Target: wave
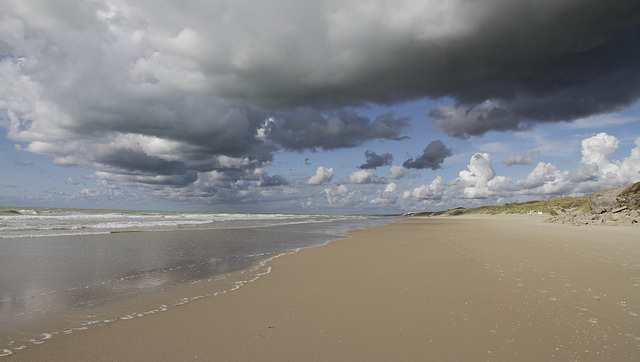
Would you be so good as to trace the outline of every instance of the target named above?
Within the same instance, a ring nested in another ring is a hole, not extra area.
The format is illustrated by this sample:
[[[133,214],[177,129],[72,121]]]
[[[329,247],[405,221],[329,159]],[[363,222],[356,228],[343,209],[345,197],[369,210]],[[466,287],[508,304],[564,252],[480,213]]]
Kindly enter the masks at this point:
[[[100,234],[128,231],[152,231],[196,229],[246,228],[298,224],[314,224],[341,221],[352,221],[365,220],[371,218],[367,216],[321,215],[288,214],[282,213],[274,214],[240,213],[186,212],[162,211],[99,210],[85,209],[38,208],[6,208],[0,208],[0,238],[37,237]]]
[[[0,216],[8,216],[19,215],[23,214],[19,211],[21,210],[6,209],[8,210],[0,210]]]

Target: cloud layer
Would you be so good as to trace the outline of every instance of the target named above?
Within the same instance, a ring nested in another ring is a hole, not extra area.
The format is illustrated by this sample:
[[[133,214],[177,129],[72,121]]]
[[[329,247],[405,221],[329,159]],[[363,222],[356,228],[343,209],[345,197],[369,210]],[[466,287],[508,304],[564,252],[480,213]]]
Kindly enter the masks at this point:
[[[539,162],[533,170],[525,177],[514,182],[511,177],[497,175],[492,165],[491,155],[487,153],[477,153],[472,156],[466,170],[460,171],[458,177],[445,183],[439,175],[430,185],[422,185],[404,193],[404,200],[433,202],[445,199],[451,202],[458,200],[475,200],[485,204],[494,204],[498,201],[523,196],[548,198],[562,196],[585,196],[604,189],[640,181],[640,137],[636,138],[635,145],[629,156],[620,161],[610,160],[610,156],[618,149],[619,140],[615,137],[602,132],[581,142],[582,159],[578,168],[562,171],[551,163]]]
[[[453,137],[480,136],[487,132],[525,129],[538,122],[560,122],[619,110],[640,98],[640,2],[627,0],[543,1],[508,0],[470,1],[378,1],[374,4],[359,0],[281,1],[139,1],[134,4],[122,1],[59,2],[6,0],[3,4],[0,32],[0,123],[24,151],[51,155],[57,165],[91,167],[97,179],[153,187],[184,188],[195,195],[221,195],[248,187],[284,186],[284,177],[264,172],[277,151],[332,150],[361,146],[372,140],[404,140],[411,121],[389,112],[368,118],[355,110],[370,103],[389,105],[424,97],[452,99],[453,104],[434,107],[428,113],[437,126]],[[404,163],[405,168],[438,169],[451,151],[436,140],[420,156]],[[491,187],[469,191],[470,184],[495,178],[471,170],[461,178],[456,190],[480,197],[491,193]],[[369,169],[391,162],[373,152],[361,168]],[[363,173],[351,176],[351,183],[380,182]],[[477,159],[479,168],[487,165],[483,155]]]

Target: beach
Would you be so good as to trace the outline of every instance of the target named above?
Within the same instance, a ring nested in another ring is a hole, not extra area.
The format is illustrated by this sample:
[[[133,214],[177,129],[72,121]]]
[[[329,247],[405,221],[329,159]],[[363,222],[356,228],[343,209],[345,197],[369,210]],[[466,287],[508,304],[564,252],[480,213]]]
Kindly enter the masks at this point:
[[[477,216],[410,218],[349,233],[350,238],[280,256],[268,262],[269,270],[256,280],[227,293],[200,299],[164,311],[126,320],[118,320],[100,328],[58,335],[42,344],[29,346],[8,357],[15,361],[123,360],[213,360],[217,361],[348,360],[432,360],[447,361],[470,360],[510,361],[517,360],[632,360],[640,357],[640,229],[628,227],[575,227],[543,223],[543,216]],[[193,295],[207,291],[208,282],[181,287],[194,289]],[[161,293],[185,294],[178,287]],[[156,295],[147,295],[144,304]]]

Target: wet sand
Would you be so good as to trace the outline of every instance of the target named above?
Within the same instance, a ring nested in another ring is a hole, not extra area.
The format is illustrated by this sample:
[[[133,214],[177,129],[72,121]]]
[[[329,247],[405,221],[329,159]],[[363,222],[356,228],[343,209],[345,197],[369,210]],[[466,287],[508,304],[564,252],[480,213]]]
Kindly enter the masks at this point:
[[[464,217],[415,218],[351,233],[354,237],[273,259],[271,273],[230,293],[202,299],[149,316],[114,322],[102,328],[55,337],[43,344],[31,346],[9,357],[13,360],[212,360],[276,361],[287,360],[505,360],[627,360],[640,358],[640,229],[619,227],[573,227],[543,223],[537,216],[493,217]]]

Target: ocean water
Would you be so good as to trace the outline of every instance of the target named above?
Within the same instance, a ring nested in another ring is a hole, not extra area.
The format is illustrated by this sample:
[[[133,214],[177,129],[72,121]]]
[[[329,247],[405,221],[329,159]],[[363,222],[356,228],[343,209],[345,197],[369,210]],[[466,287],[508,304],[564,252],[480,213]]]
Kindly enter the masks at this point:
[[[294,252],[302,248],[322,245],[331,240],[340,239],[339,233],[392,221],[394,217],[317,215],[166,212],[40,208],[16,208],[0,207],[0,356],[12,354],[53,337],[166,310],[192,300],[228,292],[256,279],[270,270],[268,261],[284,252]],[[165,291],[197,284],[201,286],[196,294],[173,295],[165,300],[152,299],[154,303],[132,309],[114,309],[109,306],[126,305],[127,301],[147,295],[159,295]]]
[[[47,208],[30,208],[0,207],[0,238],[38,237],[105,234],[127,231],[147,231],[201,229],[243,228],[266,226],[324,223],[336,221],[343,222],[351,222],[366,221],[379,218],[367,216],[321,215],[277,214],[216,213],[192,212],[109,210]]]

